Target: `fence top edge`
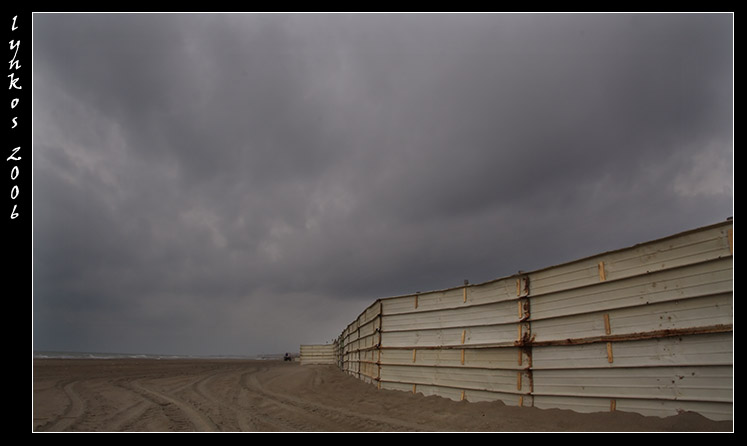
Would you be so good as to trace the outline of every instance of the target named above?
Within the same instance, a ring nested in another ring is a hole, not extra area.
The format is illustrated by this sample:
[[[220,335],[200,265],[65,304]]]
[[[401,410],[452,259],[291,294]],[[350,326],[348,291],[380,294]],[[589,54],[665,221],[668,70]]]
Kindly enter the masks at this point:
[[[464,288],[476,287],[493,283],[508,279],[529,275],[560,267],[588,261],[591,259],[627,251],[681,237],[722,227],[733,226],[733,220],[729,219],[724,221],[680,232],[663,237],[612,250],[594,254],[580,258],[536,269],[531,271],[526,271],[504,276],[479,283],[455,286],[447,288],[421,292],[417,292],[379,298],[373,304],[366,308],[366,310],[381,301],[397,299],[407,297],[412,297],[427,294],[460,290]]]
[[[591,259],[597,258],[630,250],[638,249],[645,246],[664,242],[668,240],[684,237],[689,235],[707,231],[722,227],[726,227],[733,226],[733,218],[728,218],[726,220],[703,226],[683,231],[677,233],[643,242],[624,247],[619,248],[556,264],[525,272],[521,272],[489,280],[481,283],[461,285],[447,288],[422,292],[407,293],[399,295],[383,297],[378,298],[361,312],[359,316],[375,306],[381,304],[385,301],[436,293],[441,293],[479,286],[482,286],[513,278],[522,277],[556,268],[589,261]],[[358,317],[343,329],[342,334],[357,322]]]

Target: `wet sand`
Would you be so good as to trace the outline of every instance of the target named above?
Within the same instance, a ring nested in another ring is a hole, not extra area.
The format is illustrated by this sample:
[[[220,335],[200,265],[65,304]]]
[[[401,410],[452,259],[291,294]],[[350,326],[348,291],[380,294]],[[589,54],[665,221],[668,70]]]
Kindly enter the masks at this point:
[[[608,432],[733,432],[733,422],[714,422],[692,412],[666,418],[649,417],[623,412],[583,414],[565,410],[511,407],[498,402],[480,403],[458,402],[435,396],[414,395],[407,392],[381,390],[345,374],[333,366],[305,365],[276,361],[230,360],[82,359],[35,359],[33,365],[33,432],[57,431],[110,432],[138,431],[155,432],[397,432],[401,431],[524,432],[528,431],[573,432],[603,431]]]

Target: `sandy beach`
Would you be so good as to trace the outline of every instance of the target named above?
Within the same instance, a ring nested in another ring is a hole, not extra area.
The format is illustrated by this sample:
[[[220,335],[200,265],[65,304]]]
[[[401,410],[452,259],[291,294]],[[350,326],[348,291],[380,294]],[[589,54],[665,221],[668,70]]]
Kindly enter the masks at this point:
[[[307,365],[277,361],[242,360],[70,359],[35,359],[33,363],[33,432],[77,431],[82,432],[320,432],[434,432],[455,431],[524,432],[528,431],[577,432],[680,432],[684,431],[733,432],[733,423],[712,421],[692,412],[668,418],[649,417],[623,412],[586,414],[563,410],[509,407],[499,402],[483,403],[458,402],[438,397],[377,389],[343,373],[333,366]]]

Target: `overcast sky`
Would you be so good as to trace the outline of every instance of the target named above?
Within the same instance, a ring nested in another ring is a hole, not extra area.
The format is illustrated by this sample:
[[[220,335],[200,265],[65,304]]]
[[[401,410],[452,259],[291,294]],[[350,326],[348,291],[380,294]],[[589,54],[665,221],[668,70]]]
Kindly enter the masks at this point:
[[[214,355],[298,351],[298,344],[329,342],[377,298],[481,282],[556,264],[722,221],[733,214],[733,16],[729,14],[658,15],[534,14],[293,14],[35,14],[33,18],[33,225],[34,349],[47,350]]]

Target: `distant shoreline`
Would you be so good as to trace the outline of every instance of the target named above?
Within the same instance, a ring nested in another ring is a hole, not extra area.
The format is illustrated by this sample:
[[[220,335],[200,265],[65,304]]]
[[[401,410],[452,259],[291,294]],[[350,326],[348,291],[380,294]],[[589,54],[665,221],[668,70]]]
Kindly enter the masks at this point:
[[[185,355],[163,354],[114,353],[90,352],[69,352],[47,351],[33,351],[33,359],[135,359],[155,359],[159,360],[170,359],[176,359],[195,360],[199,359],[214,360],[228,359],[245,360],[282,360],[284,353],[273,354],[247,355]],[[298,356],[294,352],[292,356]]]

